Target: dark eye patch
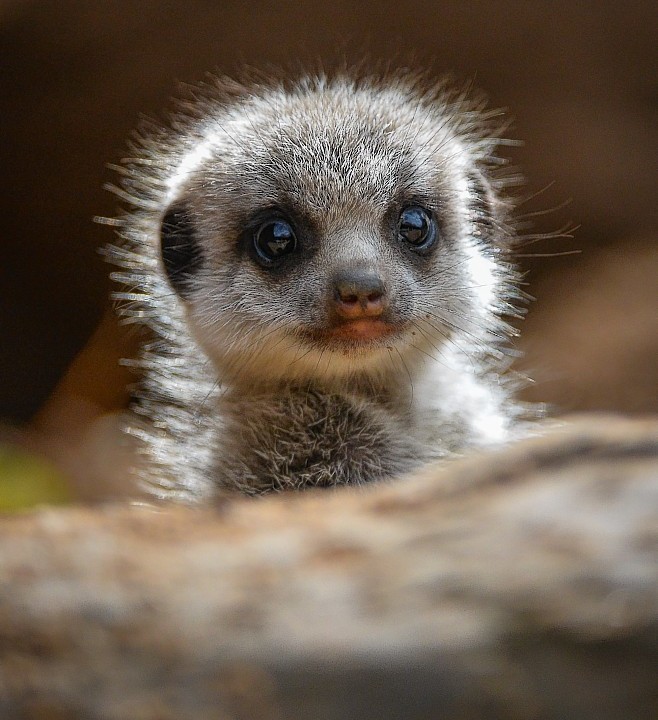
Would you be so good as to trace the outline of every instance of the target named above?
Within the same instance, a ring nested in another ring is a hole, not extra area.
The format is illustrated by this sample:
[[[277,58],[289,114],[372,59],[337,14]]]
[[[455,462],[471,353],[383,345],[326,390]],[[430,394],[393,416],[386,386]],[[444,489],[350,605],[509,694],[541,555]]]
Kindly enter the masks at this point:
[[[160,237],[162,258],[166,273],[173,287],[181,297],[186,298],[190,295],[192,281],[202,264],[202,254],[193,222],[188,209],[183,205],[171,206],[162,220]]]

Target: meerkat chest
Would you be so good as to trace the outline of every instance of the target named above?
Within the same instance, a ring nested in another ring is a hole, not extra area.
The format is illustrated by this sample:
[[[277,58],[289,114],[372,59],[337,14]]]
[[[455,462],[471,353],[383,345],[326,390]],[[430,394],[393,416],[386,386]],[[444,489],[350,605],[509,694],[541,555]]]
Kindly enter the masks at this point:
[[[425,441],[407,409],[394,410],[391,406],[355,394],[288,388],[285,392],[244,397],[238,394],[222,397],[218,403],[219,422],[216,473],[220,485],[234,486],[236,477],[240,477],[246,491],[257,493],[278,490],[320,486],[357,485],[392,477],[413,469],[441,452],[436,444],[431,445]]]

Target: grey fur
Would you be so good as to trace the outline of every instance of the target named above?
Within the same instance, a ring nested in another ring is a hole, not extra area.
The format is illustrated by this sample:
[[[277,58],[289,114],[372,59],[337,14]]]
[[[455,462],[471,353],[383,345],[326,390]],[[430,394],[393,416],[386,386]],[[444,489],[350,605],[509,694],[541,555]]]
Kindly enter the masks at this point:
[[[425,462],[511,439],[522,426],[522,408],[511,397],[506,346],[511,330],[502,317],[513,313],[520,294],[508,251],[513,240],[500,161],[495,155],[498,129],[480,102],[446,90],[443,85],[427,88],[417,76],[358,77],[347,72],[332,77],[310,76],[293,81],[270,79],[239,83],[223,78],[191,93],[167,129],[151,128],[136,141],[120,169],[124,178],[116,192],[133,206],[118,222],[123,242],[108,254],[123,269],[113,276],[123,284],[120,312],[127,320],[146,324],[154,335],[137,363],[144,373],[140,397],[126,429],[141,440],[140,476],[160,495],[196,502],[233,489],[253,494],[274,490],[361,483],[394,477]],[[365,344],[328,340],[327,280],[338,266],[373,267],[385,283],[395,334]],[[282,272],[262,268],[249,253],[250,222],[266,209],[277,207],[300,219],[301,250]],[[167,210],[178,203],[186,209],[203,258],[183,291],[173,288],[164,269],[160,249],[160,225]],[[399,208],[410,202],[425,205],[438,219],[441,234],[436,249],[424,257],[402,246],[394,227]]]

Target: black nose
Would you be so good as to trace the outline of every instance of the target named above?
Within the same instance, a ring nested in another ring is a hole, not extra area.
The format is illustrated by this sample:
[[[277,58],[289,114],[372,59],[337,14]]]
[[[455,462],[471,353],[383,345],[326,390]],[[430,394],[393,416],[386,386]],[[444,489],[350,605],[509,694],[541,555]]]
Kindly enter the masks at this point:
[[[336,312],[342,317],[348,319],[355,319],[361,317],[374,317],[382,314],[386,306],[386,289],[383,281],[376,271],[362,268],[355,269],[345,269],[336,274],[333,279],[333,301]]]

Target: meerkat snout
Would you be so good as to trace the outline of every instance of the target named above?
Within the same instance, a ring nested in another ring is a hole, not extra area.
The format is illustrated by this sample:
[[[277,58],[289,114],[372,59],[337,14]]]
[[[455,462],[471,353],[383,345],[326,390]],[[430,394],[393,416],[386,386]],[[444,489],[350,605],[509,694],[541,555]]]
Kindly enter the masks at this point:
[[[339,320],[349,321],[364,318],[372,318],[382,316],[388,305],[388,299],[384,282],[376,270],[368,268],[346,268],[334,274],[332,282],[332,309]]]

